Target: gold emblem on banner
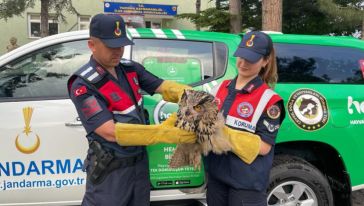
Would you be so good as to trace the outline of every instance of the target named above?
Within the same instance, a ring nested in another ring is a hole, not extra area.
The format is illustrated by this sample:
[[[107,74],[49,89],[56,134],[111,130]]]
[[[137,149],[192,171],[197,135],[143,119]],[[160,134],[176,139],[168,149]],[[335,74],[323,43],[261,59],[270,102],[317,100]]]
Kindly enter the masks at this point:
[[[33,111],[34,109],[30,107],[26,107],[24,108],[23,109],[23,115],[25,123],[25,125],[24,129],[22,133],[17,135],[15,142],[15,145],[17,149],[21,152],[26,154],[30,154],[34,152],[39,148],[40,144],[40,140],[39,136],[31,131],[30,123],[32,116]]]

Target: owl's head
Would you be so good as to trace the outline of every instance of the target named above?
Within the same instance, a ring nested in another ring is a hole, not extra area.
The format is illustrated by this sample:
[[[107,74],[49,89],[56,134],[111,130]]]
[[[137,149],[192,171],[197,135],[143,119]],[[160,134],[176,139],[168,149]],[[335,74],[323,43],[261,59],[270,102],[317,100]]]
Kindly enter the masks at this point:
[[[206,92],[202,91],[189,90],[185,90],[183,94],[179,103],[179,109],[177,113],[177,117],[176,126],[180,128],[184,129],[188,131],[196,131],[196,130],[200,123],[202,121],[207,124],[216,120],[217,117],[218,109],[214,96]]]

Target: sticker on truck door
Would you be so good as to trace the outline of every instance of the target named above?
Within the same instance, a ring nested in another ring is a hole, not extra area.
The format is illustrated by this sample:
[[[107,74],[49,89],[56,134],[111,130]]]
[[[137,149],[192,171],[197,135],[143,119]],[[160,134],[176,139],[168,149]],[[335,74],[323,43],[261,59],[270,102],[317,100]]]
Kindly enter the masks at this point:
[[[33,112],[34,109],[30,107],[27,107],[23,108],[23,114],[25,125],[24,129],[22,133],[17,135],[15,142],[16,148],[21,152],[26,154],[30,154],[34,152],[39,148],[40,144],[40,139],[38,135],[31,130],[30,124]]]
[[[317,92],[313,90],[309,89],[299,89],[292,93],[288,101],[287,109],[290,117],[297,126],[302,129],[308,131],[314,131],[323,128],[327,124],[329,117],[327,102],[324,96]]]

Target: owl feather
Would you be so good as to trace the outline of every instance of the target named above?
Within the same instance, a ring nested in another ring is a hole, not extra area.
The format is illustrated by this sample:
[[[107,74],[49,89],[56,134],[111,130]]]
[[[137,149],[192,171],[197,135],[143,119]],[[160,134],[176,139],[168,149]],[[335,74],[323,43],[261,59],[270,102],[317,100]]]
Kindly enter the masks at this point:
[[[196,143],[192,144],[178,144],[169,163],[169,167],[174,168],[193,165],[195,169],[200,169],[201,161],[201,154],[206,156],[211,151],[217,154],[221,154],[231,150],[231,146],[228,140],[225,139],[222,132],[225,120],[222,114],[218,112],[218,108],[213,95],[203,91],[185,90],[179,103],[179,108],[177,114],[177,119],[175,126],[184,130],[195,133],[197,137]]]

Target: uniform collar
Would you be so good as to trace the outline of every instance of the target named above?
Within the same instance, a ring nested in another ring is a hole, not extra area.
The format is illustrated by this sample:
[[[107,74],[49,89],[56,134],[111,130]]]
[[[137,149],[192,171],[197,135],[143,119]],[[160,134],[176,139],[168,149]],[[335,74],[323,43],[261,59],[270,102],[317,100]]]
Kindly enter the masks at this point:
[[[100,64],[92,57],[94,56],[91,56],[90,59],[89,63],[91,67],[92,67],[97,70],[97,72],[101,75],[103,75],[106,71],[108,74],[108,71]]]
[[[90,65],[93,67],[95,67],[99,65],[99,62],[98,64],[92,55],[91,54],[90,61]]]
[[[98,67],[98,66],[103,68],[93,57],[92,55],[90,58],[89,64],[94,68]]]
[[[262,85],[264,83],[260,76],[257,76],[246,84],[241,90],[236,90],[235,88],[237,77],[234,78],[227,86],[229,89],[230,90],[239,92],[244,93],[251,93],[256,89]]]

